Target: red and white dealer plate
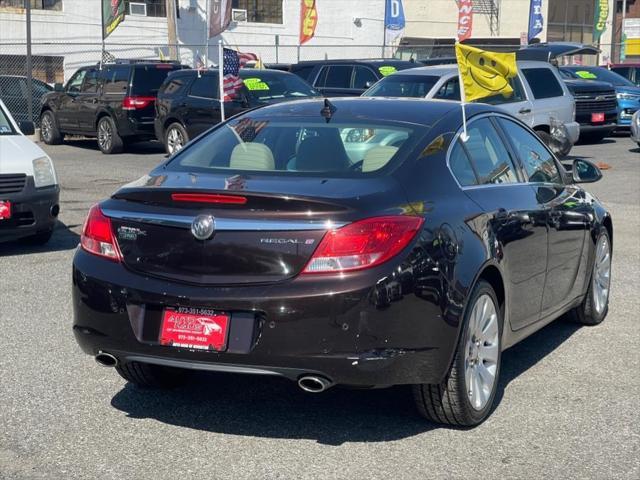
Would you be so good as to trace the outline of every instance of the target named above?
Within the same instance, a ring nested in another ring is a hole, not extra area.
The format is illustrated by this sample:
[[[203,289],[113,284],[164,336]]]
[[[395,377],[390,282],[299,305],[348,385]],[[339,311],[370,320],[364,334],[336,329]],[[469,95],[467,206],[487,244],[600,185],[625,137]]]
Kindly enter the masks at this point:
[[[0,200],[0,222],[1,220],[10,219],[11,217],[11,202],[7,201],[4,201]]]
[[[229,314],[209,309],[179,307],[181,308],[168,308],[164,310],[160,334],[160,341],[162,345],[185,348],[220,351],[226,349],[228,327],[230,318]]]

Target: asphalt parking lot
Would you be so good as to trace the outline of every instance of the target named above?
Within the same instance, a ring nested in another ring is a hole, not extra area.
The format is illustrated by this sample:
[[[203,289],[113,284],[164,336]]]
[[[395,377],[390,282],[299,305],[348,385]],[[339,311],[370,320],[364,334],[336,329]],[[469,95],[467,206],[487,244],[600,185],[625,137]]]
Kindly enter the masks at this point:
[[[557,321],[505,353],[497,408],[485,424],[471,430],[446,429],[424,422],[415,412],[408,387],[369,391],[332,389],[320,395],[304,394],[292,383],[276,378],[195,373],[185,388],[171,391],[145,391],[128,385],[112,370],[101,367],[78,349],[71,331],[70,264],[88,208],[124,183],[140,177],[165,157],[158,144],[135,145],[125,154],[104,157],[91,139],[45,148],[55,162],[62,187],[60,222],[52,240],[46,247],[28,248],[13,243],[0,246],[0,479],[89,479],[260,478],[277,479],[322,478],[367,479],[388,478],[640,478],[640,286],[640,149],[627,138],[618,137],[597,145],[577,146],[571,154],[610,164],[601,182],[587,187],[610,207],[614,221],[613,291],[609,316],[602,325],[590,328]]]

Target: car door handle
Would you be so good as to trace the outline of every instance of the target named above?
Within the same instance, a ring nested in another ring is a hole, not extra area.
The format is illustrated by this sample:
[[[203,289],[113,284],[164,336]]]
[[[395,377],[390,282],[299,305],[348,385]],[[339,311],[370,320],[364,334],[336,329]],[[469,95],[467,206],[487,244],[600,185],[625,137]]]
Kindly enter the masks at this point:
[[[529,108],[521,108],[518,113],[522,114],[526,114],[531,113],[532,110]]]
[[[508,212],[504,209],[499,209],[495,216],[498,221],[505,223],[512,221],[516,221],[520,223],[525,224],[532,223],[531,218],[529,214],[525,212]]]

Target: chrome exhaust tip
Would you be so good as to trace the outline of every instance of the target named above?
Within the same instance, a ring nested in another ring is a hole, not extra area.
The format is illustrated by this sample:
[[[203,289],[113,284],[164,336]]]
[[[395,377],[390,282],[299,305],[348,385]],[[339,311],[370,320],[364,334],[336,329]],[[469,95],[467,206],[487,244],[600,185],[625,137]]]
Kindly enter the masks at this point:
[[[115,367],[118,365],[118,361],[116,357],[110,354],[105,352],[99,351],[95,357],[95,361],[100,365],[106,367]]]
[[[323,377],[312,375],[307,375],[299,378],[298,382],[298,386],[304,391],[310,393],[320,393],[326,390],[332,386],[332,382],[327,379]]]

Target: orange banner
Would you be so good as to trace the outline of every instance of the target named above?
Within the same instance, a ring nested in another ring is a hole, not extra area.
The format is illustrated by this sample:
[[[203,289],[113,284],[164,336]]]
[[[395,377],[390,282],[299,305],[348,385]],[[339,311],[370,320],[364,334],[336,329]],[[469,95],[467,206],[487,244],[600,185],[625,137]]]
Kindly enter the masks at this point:
[[[299,40],[301,45],[312,39],[314,36],[318,20],[318,18],[315,0],[301,0],[301,12],[300,35]]]

